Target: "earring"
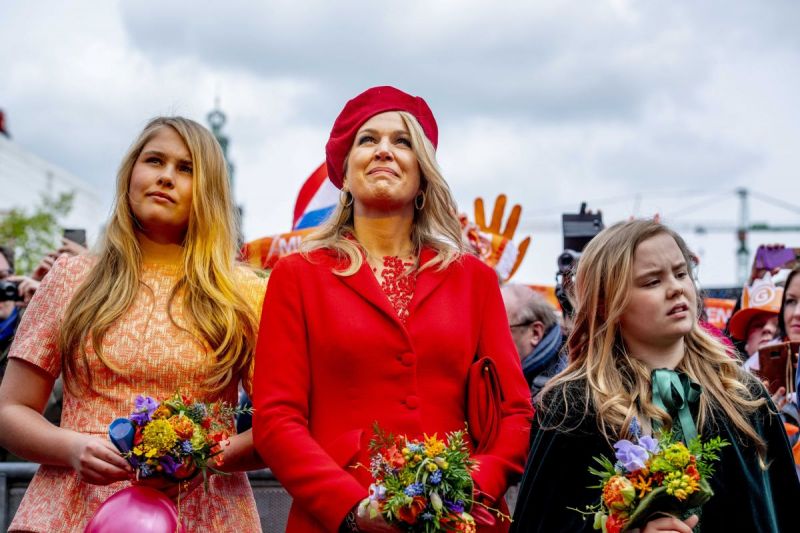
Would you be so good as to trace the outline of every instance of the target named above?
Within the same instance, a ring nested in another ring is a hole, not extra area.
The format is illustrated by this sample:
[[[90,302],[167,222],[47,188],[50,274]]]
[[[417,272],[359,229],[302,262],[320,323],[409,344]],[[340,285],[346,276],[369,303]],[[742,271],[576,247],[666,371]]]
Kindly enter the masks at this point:
[[[351,193],[347,190],[342,190],[340,194],[340,203],[345,207],[349,207],[353,205],[354,199]]]
[[[426,201],[426,194],[424,190],[420,190],[420,191],[416,197],[415,195],[414,203],[417,210],[421,210],[424,208]],[[421,201],[419,201],[420,199],[421,197]]]

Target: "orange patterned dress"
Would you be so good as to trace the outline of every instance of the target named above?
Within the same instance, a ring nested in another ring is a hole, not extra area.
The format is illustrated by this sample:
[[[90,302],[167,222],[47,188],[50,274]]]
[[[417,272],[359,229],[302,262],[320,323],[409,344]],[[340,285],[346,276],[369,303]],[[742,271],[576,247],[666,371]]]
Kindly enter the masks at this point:
[[[107,437],[108,424],[115,418],[128,416],[137,393],[166,398],[180,388],[202,401],[223,400],[235,405],[238,396],[236,379],[219,395],[206,394],[202,384],[208,372],[207,349],[190,333],[174,325],[166,311],[170,293],[179,273],[178,266],[144,265],[141,275],[142,287],[130,309],[107,333],[104,340],[104,354],[122,371],[117,374],[110,371],[89,353],[93,384],[84,397],[76,398],[65,389],[61,428]],[[83,483],[72,468],[42,465],[33,479],[10,526],[10,531],[61,532],[81,532],[100,504],[113,494],[129,485],[127,481],[101,486]],[[67,304],[78,286],[88,273],[93,260],[87,257],[61,258],[45,278],[25,313],[9,356],[25,360],[43,369],[55,377],[61,373],[62,359],[57,347],[58,332]],[[261,530],[257,508],[245,472],[227,476],[211,476],[208,494],[199,487],[182,500],[180,512],[183,524],[189,532],[249,532]],[[260,316],[267,281],[242,268],[237,284]],[[178,325],[187,326],[180,299],[175,298],[171,313]],[[246,390],[250,389],[251,368],[244,380]]]

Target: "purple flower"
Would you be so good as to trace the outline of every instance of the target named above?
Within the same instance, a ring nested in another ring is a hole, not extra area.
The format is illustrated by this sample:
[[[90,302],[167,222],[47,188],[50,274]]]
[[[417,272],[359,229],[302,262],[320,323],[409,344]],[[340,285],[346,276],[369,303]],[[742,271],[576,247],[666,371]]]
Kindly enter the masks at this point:
[[[180,463],[176,462],[171,455],[166,455],[161,457],[159,461],[162,467],[165,474],[170,475],[174,475],[176,470],[180,465]]]
[[[464,502],[461,500],[451,501],[447,499],[443,499],[445,505],[450,511],[458,514],[464,512]]]
[[[134,410],[129,419],[140,426],[145,424],[151,420],[151,417],[154,411],[158,408],[159,404],[156,400],[148,396],[139,395],[135,398],[134,405]]]
[[[634,444],[628,440],[621,440],[614,444],[614,448],[617,450],[615,456],[618,461],[629,473],[645,467],[645,463],[649,456],[648,452],[644,447]]]
[[[638,439],[638,444],[643,447],[649,452],[653,454],[657,453],[659,450],[659,441],[651,436],[643,436]]]

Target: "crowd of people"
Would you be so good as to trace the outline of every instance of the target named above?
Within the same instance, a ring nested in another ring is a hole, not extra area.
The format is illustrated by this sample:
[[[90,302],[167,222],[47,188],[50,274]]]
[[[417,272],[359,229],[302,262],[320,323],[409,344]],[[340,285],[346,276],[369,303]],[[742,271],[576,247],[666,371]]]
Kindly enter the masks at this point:
[[[252,426],[222,442],[224,461],[203,490],[200,476],[178,483],[166,479],[156,487],[173,497],[183,492],[182,521],[187,531],[260,531],[258,512],[245,472],[268,466],[293,499],[286,531],[403,531],[380,515],[358,512],[372,482],[367,468],[375,427],[412,438],[457,431],[474,418],[472,371],[475,361],[491,360],[501,391],[494,433],[469,433],[475,461],[473,514],[478,531],[589,531],[595,525],[573,509],[591,505],[597,496],[589,470],[593,456],[613,454],[612,443],[640,432],[670,431],[677,439],[722,437],[729,442],[710,481],[715,496],[688,516],[652,515],[644,522],[641,531],[791,531],[797,526],[793,503],[800,500],[800,484],[788,438],[797,422],[795,382],[773,389],[759,378],[759,349],[777,342],[800,341],[800,275],[772,273],[749,286],[728,327],[742,354],[702,323],[694,257],[678,234],[656,220],[630,220],[605,229],[587,244],[570,281],[570,316],[564,316],[528,286],[500,282],[495,271],[468,250],[449,186],[437,164],[438,125],[425,100],[391,87],[374,87],[349,100],[335,121],[325,150],[329,179],[342,193],[332,216],[303,242],[302,251],[280,259],[268,278],[237,263],[235,210],[222,151],[210,131],[183,117],[156,117],[134,141],[119,168],[113,213],[95,250],[82,250],[69,243],[44,259],[30,277],[16,277],[11,250],[0,249],[0,275],[17,286],[21,302],[0,302],[0,340],[3,352],[0,392],[0,446],[12,457],[41,463],[10,526],[10,531],[82,531],[98,507],[115,492],[134,483],[132,468],[107,438],[109,421],[127,414],[137,393],[166,398],[180,388],[199,400],[235,403],[242,388],[254,403]],[[513,521],[504,520],[506,490],[520,482]],[[781,286],[768,301],[747,296],[765,283]],[[57,418],[46,413],[63,382],[63,409]]]

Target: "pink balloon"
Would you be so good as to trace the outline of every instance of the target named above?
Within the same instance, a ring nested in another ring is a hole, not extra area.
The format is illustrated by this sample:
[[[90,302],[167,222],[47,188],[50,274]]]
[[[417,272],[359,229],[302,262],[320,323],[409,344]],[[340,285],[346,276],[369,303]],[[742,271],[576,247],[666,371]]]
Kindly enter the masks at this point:
[[[131,486],[112,495],[99,507],[85,529],[86,533],[186,533],[179,521],[176,506],[166,495],[155,489],[143,486]]]

